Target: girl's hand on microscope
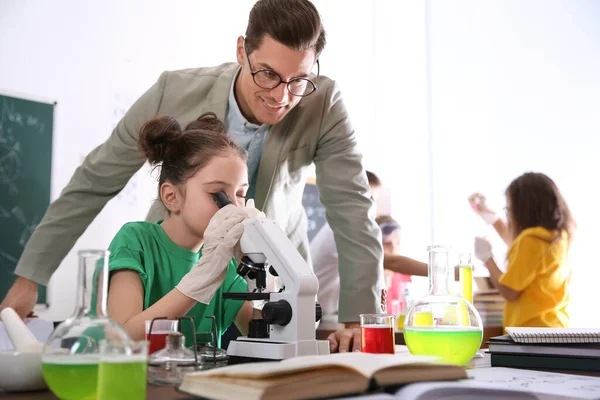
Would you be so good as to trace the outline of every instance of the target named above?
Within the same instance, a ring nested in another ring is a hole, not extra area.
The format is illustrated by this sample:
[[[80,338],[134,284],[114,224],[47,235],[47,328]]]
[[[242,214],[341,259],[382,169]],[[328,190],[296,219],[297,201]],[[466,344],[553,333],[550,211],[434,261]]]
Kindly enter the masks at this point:
[[[244,210],[230,203],[215,213],[204,233],[204,245],[201,257],[194,267],[180,281],[176,288],[185,295],[203,304],[209,304],[214,294],[224,281],[227,273],[227,268],[235,253],[235,247],[244,231],[243,221],[248,217]]]
[[[361,352],[361,337],[360,328],[345,328],[337,331],[329,335],[327,339],[330,345],[330,353],[340,352],[340,353],[352,351],[355,352]]]

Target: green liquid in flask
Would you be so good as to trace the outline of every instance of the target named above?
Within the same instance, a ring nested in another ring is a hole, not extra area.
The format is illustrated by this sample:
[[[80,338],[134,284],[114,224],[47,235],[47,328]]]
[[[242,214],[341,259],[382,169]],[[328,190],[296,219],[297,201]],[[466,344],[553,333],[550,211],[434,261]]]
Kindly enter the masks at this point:
[[[452,328],[438,327],[405,327],[404,332],[404,336],[406,344],[413,355],[430,355],[440,357],[440,362],[462,365],[464,365],[470,361],[479,349],[482,339],[482,332],[479,328],[461,327]]]

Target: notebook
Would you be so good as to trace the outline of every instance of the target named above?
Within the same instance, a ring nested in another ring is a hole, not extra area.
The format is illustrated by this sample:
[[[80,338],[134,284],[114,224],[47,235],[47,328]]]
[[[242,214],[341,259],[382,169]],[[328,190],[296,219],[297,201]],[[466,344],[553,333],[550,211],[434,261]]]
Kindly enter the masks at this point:
[[[600,329],[572,328],[537,328],[515,327],[507,327],[506,330],[513,340],[518,343],[600,343]]]
[[[552,356],[581,358],[595,358],[600,359],[600,344],[588,343],[517,343],[512,339],[510,335],[503,335],[501,336],[491,337],[487,343],[489,352],[493,354],[531,355],[542,356]]]
[[[465,379],[467,375],[463,367],[433,362],[434,357],[385,354],[340,353],[320,356],[302,356],[279,362],[270,362],[239,364],[206,371],[192,372],[185,375],[179,390],[186,393],[209,399],[223,399],[242,398],[246,400],[293,399],[328,398],[344,395],[366,392],[380,388],[416,382]]]

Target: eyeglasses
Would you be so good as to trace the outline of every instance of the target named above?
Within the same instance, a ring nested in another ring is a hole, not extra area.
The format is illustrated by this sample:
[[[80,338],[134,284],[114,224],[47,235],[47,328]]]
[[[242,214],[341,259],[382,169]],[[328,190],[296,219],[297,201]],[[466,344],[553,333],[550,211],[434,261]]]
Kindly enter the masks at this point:
[[[284,81],[279,74],[272,70],[268,69],[261,69],[255,72],[252,65],[244,42],[244,49],[249,65],[251,74],[256,85],[264,89],[274,89],[284,82],[287,86],[288,92],[294,96],[305,97],[313,93],[317,90],[317,86],[311,79],[299,77],[290,79],[289,81]],[[320,74],[320,65],[317,59],[317,80]]]

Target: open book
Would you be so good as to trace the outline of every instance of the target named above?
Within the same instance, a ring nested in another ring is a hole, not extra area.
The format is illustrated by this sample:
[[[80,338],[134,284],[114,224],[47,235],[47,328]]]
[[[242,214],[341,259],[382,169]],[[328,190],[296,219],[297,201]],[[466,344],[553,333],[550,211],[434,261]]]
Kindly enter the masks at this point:
[[[278,362],[270,362],[239,364],[217,369],[186,374],[179,388],[183,392],[211,399],[222,399],[243,398],[248,400],[257,399],[301,399],[330,397],[365,392],[373,388],[399,385],[413,382],[463,379],[467,377],[465,370],[459,366],[435,363],[434,358],[425,356],[408,356],[388,354],[368,354],[356,352],[315,356],[298,357]]]
[[[518,343],[600,343],[600,329],[565,328],[538,328],[516,327],[506,327],[506,330],[512,339]]]

